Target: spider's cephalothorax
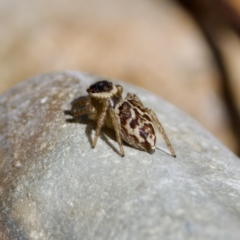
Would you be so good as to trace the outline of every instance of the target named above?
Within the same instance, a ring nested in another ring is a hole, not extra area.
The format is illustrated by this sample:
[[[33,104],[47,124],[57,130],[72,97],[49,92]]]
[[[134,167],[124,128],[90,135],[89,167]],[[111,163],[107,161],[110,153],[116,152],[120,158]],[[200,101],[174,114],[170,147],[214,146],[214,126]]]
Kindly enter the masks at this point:
[[[115,85],[111,82],[104,80],[105,81],[100,81],[93,84],[87,89],[88,97],[79,100],[73,103],[71,113],[74,118],[84,114],[88,114],[88,117],[92,120],[97,121],[97,126],[95,135],[92,146],[95,147],[99,135],[102,127],[104,125],[115,130],[118,144],[119,144],[121,156],[124,156],[124,152],[122,144],[122,139],[133,147],[152,153],[154,152],[156,143],[156,137],[155,130],[157,129],[162,133],[170,151],[172,156],[176,156],[164,130],[155,113],[150,109],[145,108],[142,103],[136,95],[128,93],[125,99],[122,98],[122,94],[123,88],[119,85]]]

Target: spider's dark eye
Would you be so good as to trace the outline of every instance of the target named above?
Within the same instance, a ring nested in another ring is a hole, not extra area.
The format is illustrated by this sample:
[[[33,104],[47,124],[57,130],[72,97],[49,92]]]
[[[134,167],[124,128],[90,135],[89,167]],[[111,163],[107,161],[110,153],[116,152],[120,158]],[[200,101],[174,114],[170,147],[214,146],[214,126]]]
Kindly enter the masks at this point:
[[[100,81],[95,83],[91,85],[90,86],[87,90],[88,93],[96,93],[107,92],[111,92],[111,91],[113,88],[113,86],[111,82],[104,80],[105,81]]]

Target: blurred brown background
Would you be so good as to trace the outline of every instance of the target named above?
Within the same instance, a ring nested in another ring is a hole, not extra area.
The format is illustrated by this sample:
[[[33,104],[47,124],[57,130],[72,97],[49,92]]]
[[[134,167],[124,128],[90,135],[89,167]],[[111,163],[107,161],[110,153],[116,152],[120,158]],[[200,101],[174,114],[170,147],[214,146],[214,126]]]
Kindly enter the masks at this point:
[[[94,74],[119,79],[137,85],[157,94],[182,109],[200,122],[235,153],[240,154],[240,124],[239,120],[240,104],[240,43],[239,39],[240,29],[239,15],[240,11],[240,4],[239,0],[126,0],[113,1],[109,0],[64,0],[54,1],[40,0],[36,1],[24,0],[0,0],[0,94],[17,83],[33,76],[55,70],[64,70],[69,69],[89,72]]]

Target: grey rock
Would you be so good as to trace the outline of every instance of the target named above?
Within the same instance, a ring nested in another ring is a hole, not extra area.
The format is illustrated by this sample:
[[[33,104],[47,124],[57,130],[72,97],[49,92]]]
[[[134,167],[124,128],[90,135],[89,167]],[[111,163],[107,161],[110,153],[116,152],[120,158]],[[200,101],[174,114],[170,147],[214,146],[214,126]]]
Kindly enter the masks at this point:
[[[122,83],[125,92],[135,92],[146,106],[154,110],[162,123],[177,154],[175,159],[160,150],[151,155],[124,144],[125,157],[121,158],[118,153],[118,148],[113,131],[104,128],[95,149],[91,149],[91,138],[94,133],[95,124],[83,118],[80,123],[68,122],[64,111],[70,108],[70,102],[82,95],[86,95],[85,88],[101,78],[78,72],[65,71],[42,75],[21,83],[0,96],[0,239],[132,239],[240,239],[240,160],[194,120],[163,100],[141,89]]]

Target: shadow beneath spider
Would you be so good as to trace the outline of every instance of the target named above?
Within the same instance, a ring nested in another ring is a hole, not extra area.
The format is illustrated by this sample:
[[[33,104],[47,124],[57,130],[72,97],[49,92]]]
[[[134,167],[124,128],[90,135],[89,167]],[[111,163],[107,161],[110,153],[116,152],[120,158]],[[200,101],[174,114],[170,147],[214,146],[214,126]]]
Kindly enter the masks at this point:
[[[92,131],[96,129],[96,122],[93,121],[89,119],[87,114],[82,115],[75,117],[73,117],[71,110],[65,110],[64,113],[66,115],[72,116],[72,118],[67,118],[66,121],[68,123],[79,123],[84,124],[86,125],[85,132],[86,135],[91,146],[92,146],[93,142],[92,135]],[[109,138],[113,140],[117,143],[115,134],[114,130],[107,128],[103,126],[100,133],[99,138],[101,138],[115,153],[120,154],[118,149],[109,141]],[[84,97],[79,97],[75,99],[71,102],[71,106],[79,101],[86,99],[86,96],[82,96]],[[79,106],[78,109],[84,108],[84,106]],[[97,147],[97,143],[95,147],[96,149]]]

